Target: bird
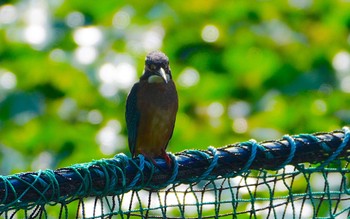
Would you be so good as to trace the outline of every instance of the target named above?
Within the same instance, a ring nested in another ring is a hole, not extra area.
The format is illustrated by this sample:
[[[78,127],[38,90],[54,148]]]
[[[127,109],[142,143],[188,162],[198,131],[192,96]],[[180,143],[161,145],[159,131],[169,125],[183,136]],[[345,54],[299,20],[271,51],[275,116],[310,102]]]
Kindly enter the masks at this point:
[[[126,105],[126,110],[125,114],[127,127],[129,148],[133,158],[140,154],[144,155],[145,158],[150,160],[153,164],[157,165],[154,158],[163,158],[168,166],[171,167],[171,160],[166,151],[169,141],[172,136],[175,124],[178,107],[178,95],[174,81],[173,81],[168,57],[163,53],[159,51],[153,51],[146,56],[144,69],[143,73],[138,82],[134,84],[127,98]]]

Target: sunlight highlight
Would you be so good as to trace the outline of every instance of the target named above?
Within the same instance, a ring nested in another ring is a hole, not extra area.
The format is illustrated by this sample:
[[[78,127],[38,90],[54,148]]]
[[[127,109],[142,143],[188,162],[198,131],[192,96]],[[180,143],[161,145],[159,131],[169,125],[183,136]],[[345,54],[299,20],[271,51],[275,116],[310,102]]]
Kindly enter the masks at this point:
[[[248,123],[246,119],[244,118],[237,118],[233,120],[232,126],[232,130],[237,133],[241,134],[247,132],[248,128]]]
[[[213,103],[209,105],[207,109],[207,113],[210,117],[214,118],[218,118],[222,116],[224,112],[224,108],[222,104],[218,102],[213,102]]]
[[[349,53],[345,51],[342,51],[338,53],[334,56],[332,63],[334,69],[339,72],[344,73],[349,73],[350,69],[350,55]]]
[[[160,26],[156,26],[144,33],[143,42],[143,46],[147,52],[148,51],[159,50],[162,46],[164,36],[165,32],[164,28]]]
[[[27,42],[31,44],[38,45],[44,44],[47,39],[47,33],[43,25],[30,25],[24,29],[24,37]]]
[[[118,91],[118,90],[123,89],[127,90],[128,89],[132,86],[136,79],[137,74],[136,72],[136,68],[130,63],[126,61],[124,61],[117,64],[115,64],[108,62],[103,64],[98,71],[98,77],[101,82],[100,92],[103,96],[108,97],[114,96]]]
[[[102,128],[98,133],[96,137],[96,142],[100,145],[100,149],[103,154],[108,155],[114,154],[117,150],[117,149],[120,150],[124,149],[126,141],[125,140],[124,136],[120,134],[121,129],[121,125],[119,121],[117,120],[110,120],[105,127]]]
[[[340,87],[342,91],[346,93],[350,93],[350,75],[345,77],[340,81]]]
[[[103,117],[100,111],[96,109],[94,110],[92,110],[88,112],[87,119],[91,124],[100,124],[102,122],[103,118]]]
[[[84,16],[81,12],[75,11],[70,13],[66,16],[65,21],[68,26],[72,28],[78,27],[83,25],[85,21],[85,17]]]
[[[102,41],[103,37],[101,30],[99,28],[92,26],[88,27],[83,27],[76,29],[73,35],[74,41],[80,46],[95,46],[99,44]]]
[[[86,65],[91,64],[96,60],[98,53],[96,48],[91,46],[81,46],[76,49],[74,53],[75,59],[81,64],[82,64]]]
[[[122,11],[120,11],[116,13],[113,18],[113,26],[117,28],[118,29],[125,29],[128,25],[129,27],[130,21],[130,14],[128,12]]]
[[[190,87],[195,85],[199,82],[200,78],[200,76],[197,70],[191,67],[186,67],[180,74],[178,77],[178,84],[183,87]]]
[[[247,102],[243,101],[238,101],[232,104],[228,107],[228,114],[231,119],[233,119],[245,117],[249,115],[251,111],[251,107],[250,106]]]
[[[8,4],[6,4],[0,7],[0,25],[3,24],[10,24],[16,21],[18,17],[17,8],[15,6]]]
[[[13,72],[5,71],[0,71],[0,90],[10,90],[16,87],[17,81],[15,74],[11,73]]]
[[[217,27],[213,25],[206,25],[203,29],[201,34],[202,38],[205,42],[211,43],[217,41],[219,37],[219,31]]]

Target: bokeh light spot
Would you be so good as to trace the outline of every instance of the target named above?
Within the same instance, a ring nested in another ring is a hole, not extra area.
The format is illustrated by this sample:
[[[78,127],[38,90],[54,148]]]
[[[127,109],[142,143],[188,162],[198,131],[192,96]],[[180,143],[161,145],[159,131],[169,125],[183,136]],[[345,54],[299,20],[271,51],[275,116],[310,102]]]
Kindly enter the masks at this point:
[[[241,134],[241,133],[245,133],[248,129],[248,124],[246,119],[244,118],[237,118],[233,120],[232,128],[234,132]]]
[[[33,25],[40,25],[47,24],[48,22],[48,12],[46,9],[46,5],[45,1],[37,1],[37,4],[28,8],[25,15],[25,20],[28,24]]]
[[[339,72],[343,73],[349,73],[350,69],[350,54],[348,52],[342,51],[338,53],[334,56],[332,63],[334,69]]]
[[[105,155],[109,155],[115,153],[116,149],[121,147],[123,150],[125,146],[125,140],[123,136],[118,133],[121,131],[121,125],[119,121],[117,120],[110,120],[105,127],[102,128],[98,133],[96,137],[96,140],[100,147],[101,152],[105,154]]]
[[[251,130],[250,135],[255,139],[259,141],[261,140],[272,139],[276,139],[281,137],[281,133],[275,129],[273,128],[261,128],[257,127],[259,128],[253,128],[255,129]]]
[[[193,68],[189,67],[187,67],[181,72],[178,78],[178,84],[183,87],[190,87],[195,85],[199,82],[200,76],[197,70]]]
[[[85,21],[85,17],[84,16],[81,12],[75,11],[70,13],[66,16],[65,20],[67,25],[72,28],[78,27],[83,25]]]
[[[99,75],[100,80],[104,83],[110,83],[113,79],[114,81],[114,75],[116,71],[116,67],[111,63],[105,63],[100,67],[98,75]]]
[[[95,46],[99,44],[102,40],[102,34],[101,30],[96,27],[92,26],[88,27],[83,27],[76,29],[73,35],[74,40],[78,45],[83,46]]]
[[[327,105],[325,101],[320,99],[315,99],[317,100],[313,101],[311,108],[312,113],[316,115],[322,115],[326,113],[327,111]]]
[[[202,39],[206,42],[207,42],[211,43],[217,41],[217,40],[219,37],[219,31],[217,27],[213,25],[206,25],[202,30],[202,35],[201,33]]]
[[[103,117],[100,111],[98,110],[92,110],[88,113],[87,118],[88,116],[88,121],[92,124],[98,124],[102,122],[103,118]]]
[[[77,110],[77,104],[75,100],[71,98],[65,98],[62,102],[62,103],[58,109],[58,114],[60,117],[61,118],[67,120],[73,117]]]
[[[34,45],[39,45],[44,43],[47,39],[47,33],[43,25],[30,25],[24,29],[24,37],[27,42]]]
[[[10,90],[16,87],[17,82],[16,77],[12,72],[6,71],[0,71],[0,90]]]
[[[289,4],[293,7],[300,9],[304,9],[308,8],[312,5],[313,1],[314,0],[289,0]]]
[[[121,63],[116,66],[116,70],[117,74],[115,74],[115,80],[121,88],[125,89],[131,86],[136,78],[136,71],[135,67],[130,64],[126,62],[122,62],[124,63]]]
[[[102,83],[99,88],[99,91],[102,95],[103,96],[107,98],[108,98],[112,97],[116,95],[118,91],[118,89],[115,85],[106,83]]]
[[[340,87],[342,91],[346,93],[350,93],[350,75],[345,77],[340,81]]]
[[[9,24],[15,22],[18,16],[17,14],[17,10],[15,6],[8,4],[6,4],[0,7],[0,24]]]
[[[262,35],[267,36],[273,40],[273,41],[279,45],[286,45],[294,41],[296,35],[288,25],[280,20],[276,19],[271,19],[273,20],[266,21],[262,23],[259,25],[252,26],[252,31],[253,31],[259,35]]]
[[[136,79],[136,70],[134,66],[127,62],[122,62],[118,64],[106,63],[101,66],[98,72],[98,76],[101,81],[103,85],[101,86],[100,91],[104,96],[112,96],[120,89],[129,89],[132,85]]]
[[[214,118],[218,118],[222,116],[224,112],[224,108],[222,104],[218,102],[213,102],[213,103],[209,105],[207,109],[207,113],[210,117]]]
[[[128,12],[122,11],[120,11],[116,13],[113,18],[113,26],[117,28],[118,29],[125,29],[130,23],[130,16]]]
[[[97,51],[95,47],[89,46],[81,46],[76,49],[74,55],[77,61],[81,64],[85,64],[85,65],[93,63],[97,57]]]
[[[243,101],[239,101],[232,104],[228,107],[228,114],[231,119],[234,119],[248,116],[251,110],[251,108],[249,104],[247,102]]]
[[[34,170],[42,169],[46,169],[50,168],[53,161],[53,156],[49,152],[45,151],[43,152],[42,152],[36,157],[32,163],[31,168]]]
[[[130,28],[126,34],[126,38],[127,50],[132,51],[137,54],[142,55],[140,54],[144,55],[144,52],[149,52],[154,50],[158,50],[162,47],[164,35],[165,35],[165,31],[163,27],[160,25],[154,25],[154,26],[147,28],[140,28],[134,27]]]
[[[164,34],[164,28],[160,26],[156,26],[149,30],[144,34],[143,43],[143,47],[144,47],[146,51],[151,51],[160,49],[162,46]]]
[[[65,61],[66,57],[66,56],[65,52],[61,49],[53,49],[49,54],[50,59],[56,62],[61,62]]]

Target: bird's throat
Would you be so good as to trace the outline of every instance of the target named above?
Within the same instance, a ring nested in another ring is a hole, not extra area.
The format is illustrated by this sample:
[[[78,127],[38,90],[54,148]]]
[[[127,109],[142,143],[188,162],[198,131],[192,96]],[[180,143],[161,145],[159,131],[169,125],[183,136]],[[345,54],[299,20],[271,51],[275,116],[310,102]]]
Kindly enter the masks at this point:
[[[165,83],[163,78],[160,76],[156,75],[152,75],[148,78],[147,82],[150,83]],[[166,75],[167,79],[168,81],[169,79],[169,75]]]

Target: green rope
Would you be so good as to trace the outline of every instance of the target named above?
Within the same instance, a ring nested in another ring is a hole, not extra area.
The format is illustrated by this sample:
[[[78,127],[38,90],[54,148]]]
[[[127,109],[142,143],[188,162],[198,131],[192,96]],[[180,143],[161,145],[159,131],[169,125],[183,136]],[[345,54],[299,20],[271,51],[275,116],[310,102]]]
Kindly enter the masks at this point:
[[[250,140],[251,141],[241,143],[239,146],[246,146],[248,147],[250,152],[250,156],[246,162],[242,169],[237,172],[236,175],[239,175],[243,173],[243,172],[247,172],[249,168],[252,164],[256,156],[258,146],[259,148],[262,147],[262,146],[257,143],[254,139]]]
[[[283,139],[287,140],[289,144],[290,148],[290,151],[286,160],[278,166],[275,168],[273,169],[277,170],[282,168],[287,165],[291,162],[295,155],[296,145],[295,141],[291,136],[287,135],[283,136]]]

